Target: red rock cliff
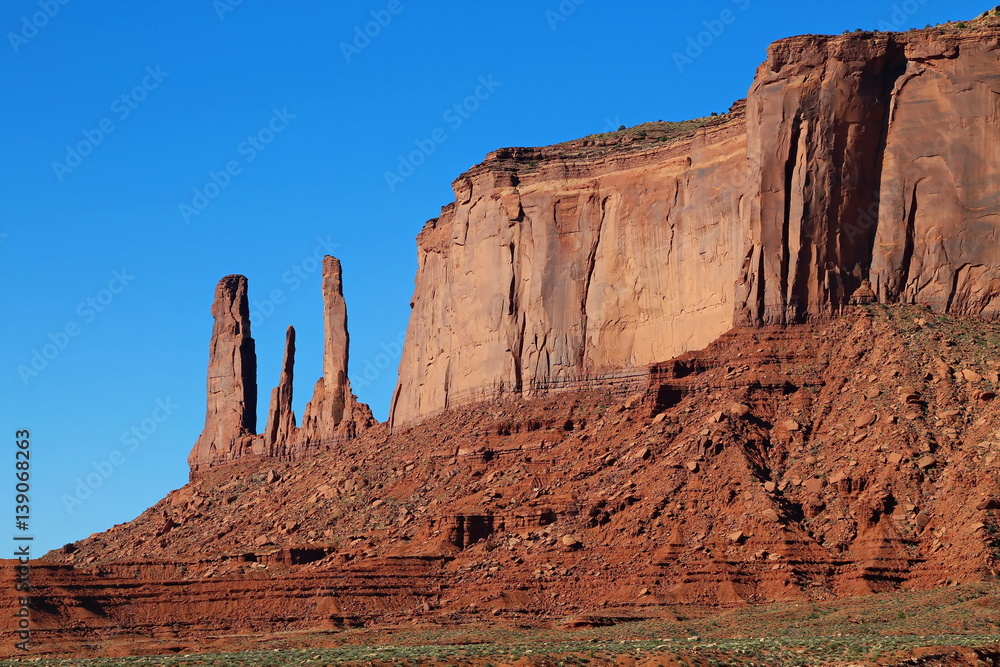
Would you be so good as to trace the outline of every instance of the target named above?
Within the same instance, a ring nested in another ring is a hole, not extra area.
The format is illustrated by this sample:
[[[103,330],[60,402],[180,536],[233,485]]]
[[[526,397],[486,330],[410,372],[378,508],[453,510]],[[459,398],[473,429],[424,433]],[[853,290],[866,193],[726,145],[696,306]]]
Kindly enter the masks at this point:
[[[446,407],[508,391],[518,393],[635,368],[709,343],[732,325],[732,286],[742,241],[739,223],[746,149],[743,111],[741,105],[722,120],[700,121],[703,127],[674,139],[667,134],[682,128],[656,123],[628,132],[542,149],[499,150],[453,184],[457,199],[425,227],[418,238],[419,266],[411,316],[392,413],[393,423],[405,423]]]
[[[941,312],[997,315],[1000,260],[996,235],[1000,229],[1000,70],[997,29],[963,32],[926,31],[858,37],[798,37],[775,43],[758,73],[748,99],[748,243],[740,280],[737,319],[750,324],[793,322],[836,311],[866,279],[870,279],[881,300],[925,304]]]
[[[526,393],[587,379],[626,374],[714,340],[735,324],[789,323],[835,313],[867,279],[882,300],[927,304],[940,311],[994,316],[1000,307],[1000,259],[997,241],[1000,217],[1000,21],[984,18],[963,31],[950,27],[905,33],[793,38],[773,44],[743,107],[693,130],[657,123],[546,148],[499,150],[454,182],[455,200],[418,235],[418,273],[391,420],[397,427],[446,408],[507,393]]]

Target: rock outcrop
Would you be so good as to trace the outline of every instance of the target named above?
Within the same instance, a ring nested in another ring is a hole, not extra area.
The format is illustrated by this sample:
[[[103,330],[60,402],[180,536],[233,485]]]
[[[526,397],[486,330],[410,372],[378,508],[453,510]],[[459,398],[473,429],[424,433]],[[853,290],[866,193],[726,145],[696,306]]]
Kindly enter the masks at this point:
[[[278,384],[272,391],[267,424],[263,435],[265,452],[269,456],[283,457],[289,454],[287,448],[296,430],[295,416],[292,407],[295,345],[295,327],[289,326],[286,332],[286,340],[281,372]]]
[[[212,309],[215,320],[211,345],[209,372],[208,410],[205,429],[189,456],[192,478],[211,467],[248,456],[293,460],[319,448],[329,448],[356,436],[376,423],[368,406],[360,403],[352,393],[347,375],[349,351],[346,304],[343,297],[341,264],[336,258],[327,255],[323,261],[324,334],[324,375],[316,383],[314,395],[307,405],[301,427],[297,429],[292,404],[295,346],[295,328],[288,327],[281,375],[278,385],[272,392],[267,424],[263,433],[256,435],[256,359],[250,331],[247,279],[242,276],[228,276],[219,283]]]
[[[867,279],[879,302],[923,304],[943,312],[993,317],[1000,313],[1000,20],[989,16],[966,26],[908,32],[795,37],[773,44],[746,101],[719,119],[699,121],[676,136],[664,136],[665,123],[654,123],[547,148],[498,150],[453,183],[456,199],[418,235],[418,269],[411,317],[390,421],[396,428],[439,411],[505,394],[522,395],[640,372],[645,366],[704,345],[733,326],[801,322],[838,313],[860,289],[859,301],[873,301],[862,286]]]
[[[246,443],[256,432],[256,415],[257,389],[255,344],[251,336],[247,278],[239,275],[230,275],[221,279],[216,288],[211,311],[215,319],[210,344],[207,389],[207,408],[205,426],[189,457],[189,463],[193,469],[210,462],[232,458],[234,452],[242,451]]]
[[[308,448],[331,438],[331,434],[336,438],[354,437],[357,431],[373,421],[369,409],[358,404],[351,391],[348,376],[349,342],[346,303],[343,295],[341,263],[335,257],[328,256],[323,259],[323,273],[322,284],[324,304],[324,375],[316,384],[313,398],[307,406],[302,425],[302,448]]]
[[[773,44],[750,92],[748,106],[748,245],[738,290],[737,323],[758,324],[796,322],[838,311],[865,279],[870,280],[881,302],[921,303],[941,312],[996,316],[1000,310],[1000,152],[1000,50],[995,30],[933,31],[853,37],[796,37]]]
[[[640,126],[638,135],[583,140],[545,149],[512,149],[498,151],[453,183],[457,199],[424,227],[418,238],[419,265],[412,313],[400,366],[400,379],[392,410],[392,424],[408,423],[439,410],[509,392],[525,394],[633,369],[709,343],[732,326],[732,286],[742,244],[740,215],[746,147],[742,103],[721,119],[699,121],[703,128],[669,143],[655,136],[671,124]]]

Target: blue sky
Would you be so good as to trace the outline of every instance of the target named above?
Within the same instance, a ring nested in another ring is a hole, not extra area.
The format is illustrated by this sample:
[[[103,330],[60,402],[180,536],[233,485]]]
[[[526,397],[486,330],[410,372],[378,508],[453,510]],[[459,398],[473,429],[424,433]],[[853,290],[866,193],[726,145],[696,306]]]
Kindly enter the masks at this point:
[[[652,120],[681,120],[723,111],[745,95],[769,42],[786,36],[891,26],[903,29],[976,16],[986,5],[961,0],[841,1],[837,5],[759,0],[707,0],[697,3],[579,0],[485,2],[190,0],[4,0],[0,10],[0,257],[5,319],[0,346],[0,422],[10,444],[17,428],[32,431],[32,532],[40,552],[129,520],[187,480],[186,457],[203,424],[211,297],[218,278],[233,272],[249,276],[258,354],[261,416],[280,369],[285,326],[298,328],[295,407],[299,416],[322,369],[322,316],[317,258],[330,252],[343,260],[351,339],[351,373],[356,392],[384,420],[395,381],[399,342],[405,330],[416,265],[415,234],[452,199],[450,181],[500,146],[549,144]],[[0,477],[10,488],[0,515],[0,540],[13,531],[13,457]]]

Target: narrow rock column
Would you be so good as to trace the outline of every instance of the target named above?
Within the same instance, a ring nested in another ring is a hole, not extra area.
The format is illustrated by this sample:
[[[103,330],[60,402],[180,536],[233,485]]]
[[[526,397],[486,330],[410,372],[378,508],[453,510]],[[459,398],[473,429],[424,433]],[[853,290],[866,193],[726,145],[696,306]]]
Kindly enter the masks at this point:
[[[322,286],[324,305],[324,332],[325,336],[324,357],[324,382],[329,403],[329,416],[335,426],[345,418],[345,407],[350,394],[348,386],[348,374],[349,338],[347,326],[347,313],[346,304],[343,293],[341,261],[332,256],[325,256],[323,260],[323,279]]]
[[[295,327],[289,326],[286,333],[286,338],[282,369],[278,384],[272,391],[267,423],[264,433],[264,443],[267,454],[273,456],[283,456],[287,454],[289,449],[289,441],[296,428],[295,417],[292,407],[295,345]]]
[[[205,426],[188,459],[193,473],[200,468],[239,456],[243,436],[252,436],[256,430],[256,405],[257,397],[255,344],[251,336],[247,278],[241,275],[229,275],[220,280],[217,286],[211,312],[215,320],[210,345],[207,388],[207,406]]]
[[[323,259],[322,291],[324,304],[324,375],[317,381],[312,400],[307,404],[301,430],[304,436],[304,446],[308,447],[347,435],[341,425],[352,419],[355,405],[347,377],[349,338],[347,328],[347,311],[343,294],[341,264],[335,257],[327,256]]]

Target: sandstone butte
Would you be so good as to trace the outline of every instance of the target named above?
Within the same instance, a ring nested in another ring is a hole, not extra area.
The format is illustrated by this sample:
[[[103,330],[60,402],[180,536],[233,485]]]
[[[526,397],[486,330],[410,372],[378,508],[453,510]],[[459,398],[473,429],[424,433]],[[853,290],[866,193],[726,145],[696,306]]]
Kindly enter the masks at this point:
[[[379,424],[350,391],[349,344],[340,262],[329,256],[323,262],[324,369],[299,425],[291,409],[296,335],[291,327],[263,433],[254,421],[258,382],[244,276],[223,277],[213,299],[205,427],[190,454],[191,481],[130,522],[51,552],[33,567],[35,640],[42,654],[111,654],[230,649],[250,635],[428,623],[456,627],[547,623],[573,615],[600,623],[670,614],[677,606],[815,601],[980,581],[1000,570],[1000,399],[1000,245],[1000,16],[909,32],[794,37],[772,44],[747,97],[722,116],[681,123],[652,123],[549,147],[499,149],[454,182],[455,200],[421,230],[413,307],[389,424]],[[15,600],[3,597],[3,630],[11,631]]]
[[[998,145],[998,56],[996,27],[981,30],[790,38],[772,44],[745,101],[674,141],[658,141],[667,128],[658,123],[545,148],[498,149],[452,183],[456,198],[418,234],[419,268],[391,420],[394,429],[448,408],[505,394],[529,395],[557,386],[627,373],[706,345],[734,326],[793,323],[838,312],[867,278],[883,303],[929,304],[936,312],[994,317],[1000,312],[1000,155]]]

